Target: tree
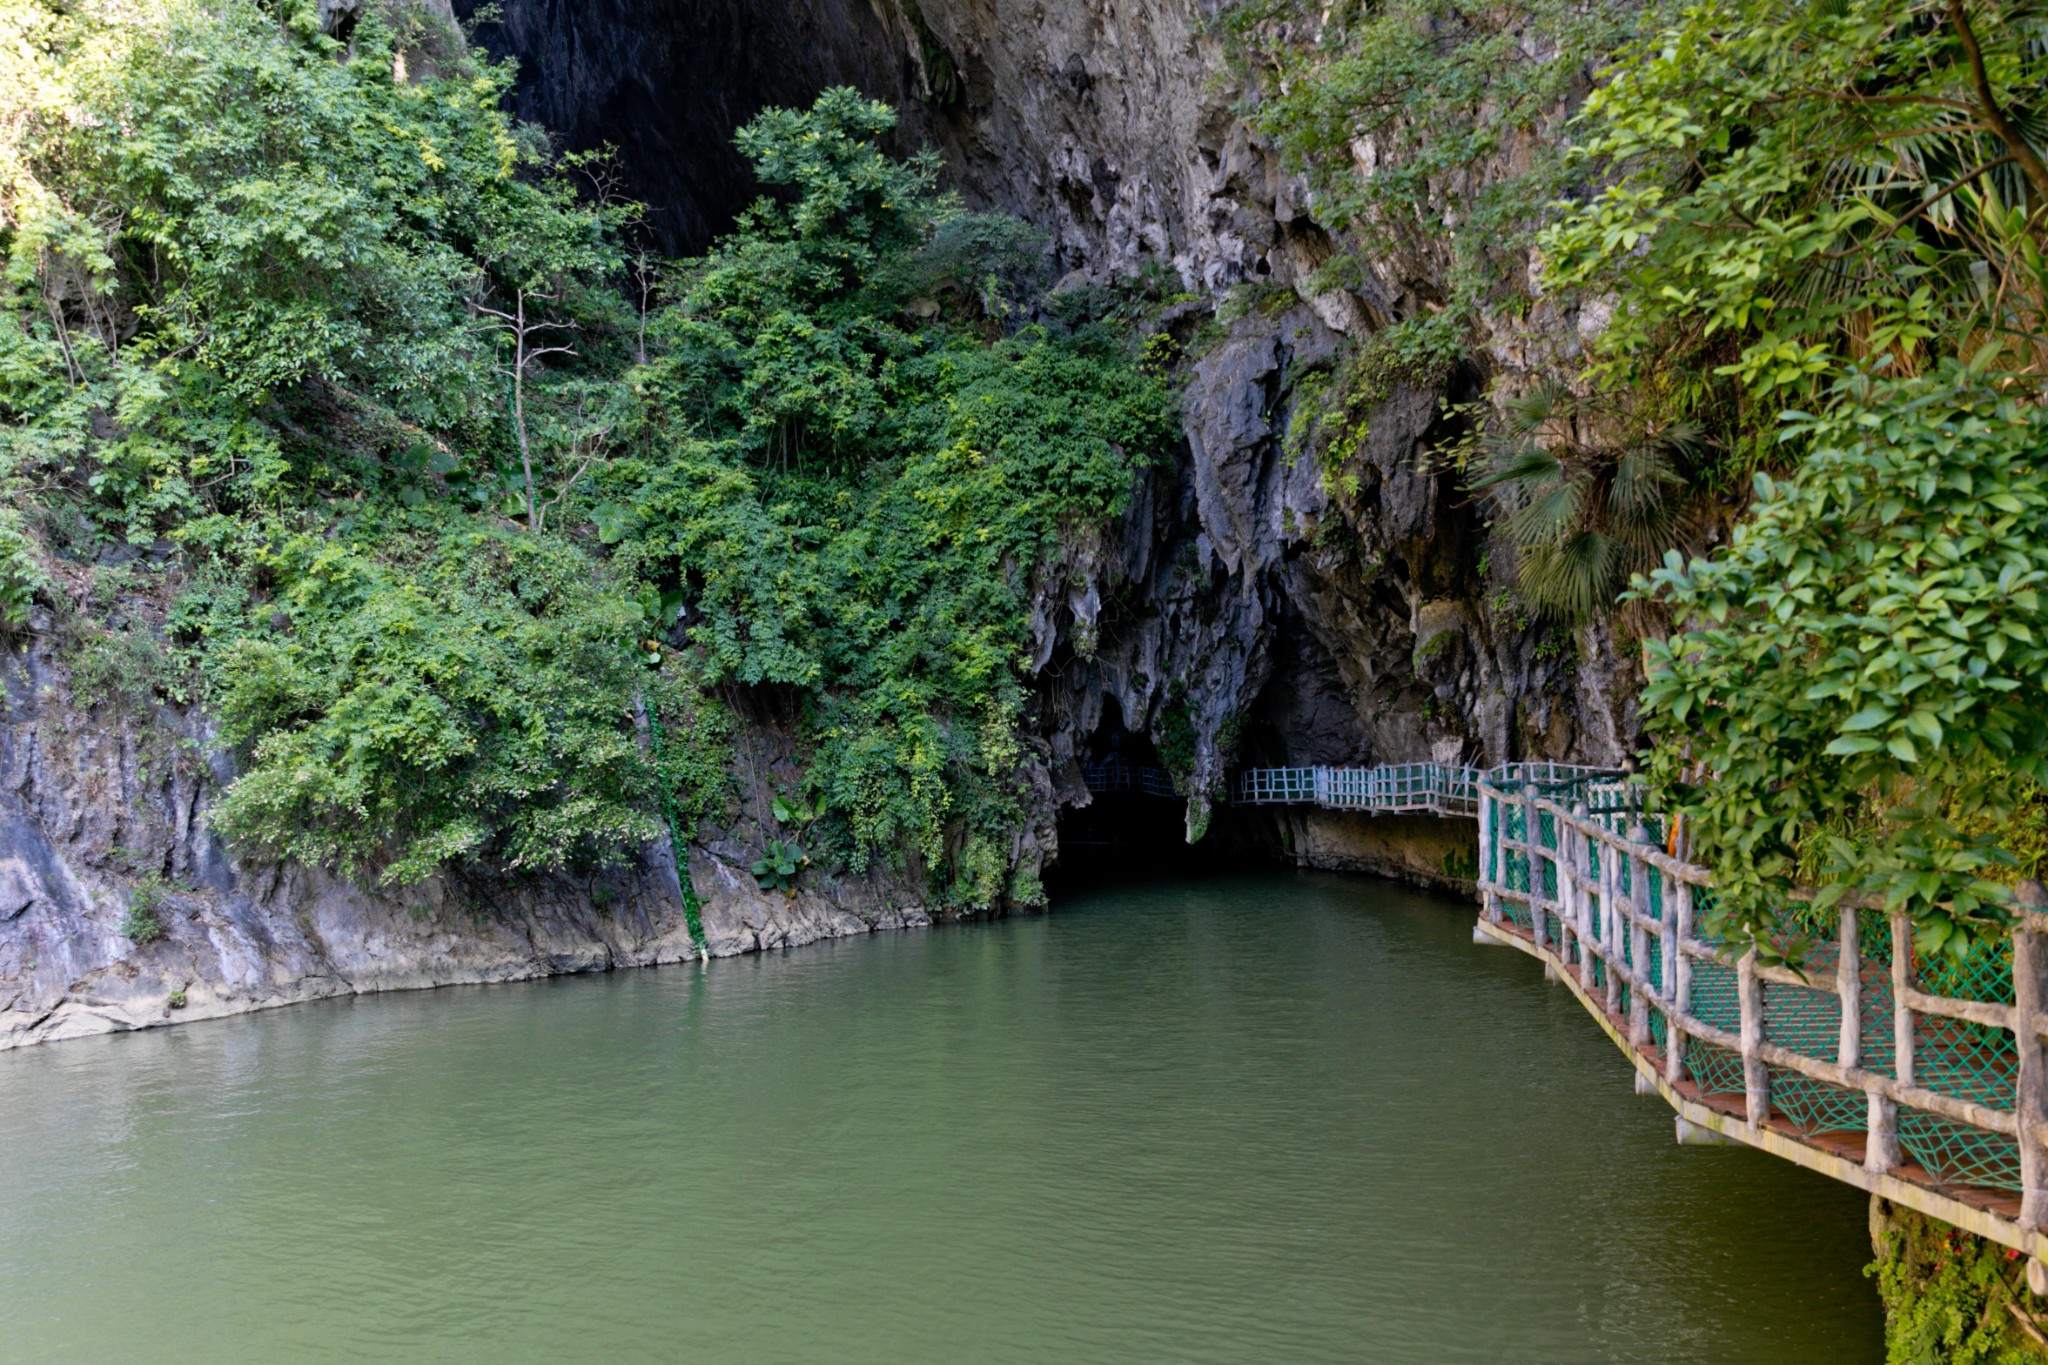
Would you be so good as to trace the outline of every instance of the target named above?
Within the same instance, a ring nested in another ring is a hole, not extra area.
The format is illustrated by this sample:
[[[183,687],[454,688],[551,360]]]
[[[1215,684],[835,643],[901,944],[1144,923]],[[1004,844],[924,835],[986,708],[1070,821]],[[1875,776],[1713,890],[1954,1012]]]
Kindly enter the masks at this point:
[[[1883,362],[1892,373],[1918,372],[1998,338],[2002,367],[2038,374],[2043,357],[2040,309],[2048,284],[2048,177],[2041,173],[2048,104],[2048,7],[2036,0],[1717,0],[1684,6],[1664,29],[1621,53],[1587,103],[1577,153],[1588,170],[1609,176],[1604,188],[1545,235],[1552,286],[1613,290],[1619,305],[1604,343],[1603,373],[1621,385],[1663,362],[1680,336],[1726,340],[1725,373],[1739,379],[1758,404],[1754,421],[1767,426],[1784,403],[1824,401],[1849,367]]]
[[[2031,0],[1715,0],[1683,6],[1611,65],[1587,103],[1577,157],[1601,187],[1545,236],[1552,287],[1608,292],[1616,304],[1591,377],[1621,390],[1648,384],[1675,353],[1710,356],[1743,397],[1729,441],[1746,443],[1785,477],[1757,476],[1752,516],[1722,553],[1688,563],[1675,554],[1635,589],[1675,612],[1680,632],[1652,645],[1643,719],[1660,741],[1654,768],[1673,810],[1691,817],[1721,885],[1714,922],[1743,935],[1771,930],[1803,895],[1829,906],[1854,891],[1914,916],[1923,950],[1961,952],[2000,925],[2018,815],[2039,798],[2044,717],[2039,528],[2048,517],[2041,462],[2048,180],[2041,175],[2048,93],[2048,7]]]
[[[2017,809],[2048,776],[2048,539],[2048,417],[2030,386],[2013,382],[1982,356],[1975,368],[1943,360],[1925,377],[1843,380],[1822,413],[1788,417],[1787,436],[1811,452],[1788,480],[1759,476],[1754,510],[1725,553],[1685,564],[1675,553],[1643,586],[1678,614],[1681,632],[1648,648],[1652,674],[1641,705],[1658,743],[1651,772],[1675,811],[1696,822],[1695,848],[1715,866],[1718,892],[1709,927],[1744,934],[1770,932],[1803,896],[1826,908],[1853,891],[1915,918],[1921,951],[1966,953],[1977,937],[2006,923],[2000,872],[2014,863],[2004,837]],[[1802,851],[1819,841],[1818,894],[1803,890]]]
[[[1576,395],[1560,384],[1542,384],[1507,406],[1503,425],[1481,442],[1492,467],[1472,483],[1493,500],[1503,535],[1517,548],[1519,582],[1528,601],[1542,612],[1576,622],[1609,608],[1632,575],[1652,569],[1685,532],[1683,510],[1686,476],[1705,448],[1701,435],[1689,425],[1653,426],[1605,402]]]

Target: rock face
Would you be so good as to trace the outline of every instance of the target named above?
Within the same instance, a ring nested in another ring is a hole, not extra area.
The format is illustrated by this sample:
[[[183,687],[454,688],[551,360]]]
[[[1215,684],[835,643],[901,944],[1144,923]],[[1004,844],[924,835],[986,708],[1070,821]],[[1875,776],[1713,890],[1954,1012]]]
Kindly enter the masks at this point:
[[[5,719],[0,725],[0,1048],[234,1013],[337,995],[696,961],[673,858],[658,845],[625,867],[583,878],[517,876],[480,869],[444,874],[398,894],[343,882],[311,868],[240,866],[207,829],[204,811],[229,775],[205,760],[204,718],[166,705],[141,715],[75,703],[64,669],[31,639],[4,659]],[[821,878],[792,897],[759,891],[746,869],[762,842],[772,779],[787,778],[787,745],[771,725],[746,730],[739,796],[726,825],[706,828],[691,853],[689,875],[700,901],[707,954],[721,956],[931,922],[913,886],[885,876]],[[161,936],[138,944],[132,915],[154,919]]]
[[[923,140],[915,32],[901,14],[860,3],[735,0],[591,0],[587,3],[521,3],[499,7],[502,20],[474,25],[475,37],[496,55],[517,57],[521,75],[514,95],[517,112],[581,149],[616,146],[636,197],[648,205],[657,241],[669,254],[700,250],[759,192],[748,168],[731,144],[734,131],[765,106],[808,104],[826,85],[851,84],[910,112],[902,137],[906,149]],[[465,23],[476,19],[478,0],[459,0],[454,11]]]
[[[1537,307],[1494,328],[1465,369],[1428,384],[1390,383],[1342,469],[1327,472],[1286,438],[1306,377],[1331,371],[1348,348],[1433,295],[1440,264],[1428,244],[1377,259],[1352,287],[1317,293],[1308,281],[1335,248],[1304,192],[1235,112],[1240,98],[1201,0],[598,0],[508,0],[477,38],[522,63],[519,108],[582,147],[610,141],[669,250],[697,249],[754,193],[730,133],[763,105],[805,103],[824,85],[849,82],[902,108],[904,145],[933,141],[969,202],[1010,210],[1045,227],[1070,281],[1100,283],[1163,269],[1186,293],[1155,319],[1184,355],[1186,451],[1174,468],[1147,472],[1120,527],[1068,547],[1037,581],[1032,622],[1037,691],[1027,766],[1034,807],[1009,850],[1017,887],[1057,856],[1057,811],[1089,803],[1080,765],[1116,746],[1154,749],[1186,780],[1188,834],[1200,835],[1233,762],[1504,761],[1528,756],[1615,763],[1633,746],[1633,663],[1599,625],[1565,633],[1525,618],[1509,590],[1512,567],[1441,455],[1462,432],[1448,407],[1568,358],[1581,322]],[[602,876],[535,878],[471,869],[395,895],[300,868],[240,868],[206,831],[205,808],[228,775],[209,766],[204,718],[165,705],[136,715],[80,706],[58,661],[31,635],[4,656],[6,715],[0,719],[0,1046],[245,1010],[341,993],[682,961],[694,955],[673,859],[659,848]],[[759,892],[745,869],[766,836],[772,783],[795,777],[788,737],[769,717],[742,726],[733,814],[700,835],[688,867],[713,956],[930,921],[917,871],[817,878],[794,898]],[[1265,842],[1310,865],[1372,867],[1455,880],[1454,851],[1427,830],[1370,829],[1304,815],[1274,819]],[[139,900],[153,906],[163,935],[139,946],[122,926]],[[1253,305],[1217,312],[1230,289]]]
[[[745,178],[728,140],[737,124],[765,103],[806,101],[822,85],[846,82],[900,106],[905,140],[931,141],[969,202],[1015,212],[1047,229],[1070,279],[1101,282],[1164,266],[1191,296],[1161,322],[1185,340],[1234,286],[1292,306],[1248,308],[1191,364],[1186,393],[1187,458],[1173,476],[1150,480],[1116,544],[1074,547],[1059,575],[1084,587],[1045,595],[1038,625],[1038,663],[1060,660],[1040,717],[1061,797],[1085,800],[1067,760],[1085,756],[1105,722],[1159,742],[1162,722],[1193,734],[1191,828],[1237,744],[1262,761],[1375,761],[1430,757],[1492,763],[1529,755],[1615,763],[1633,745],[1632,660],[1598,627],[1567,633],[1528,619],[1512,598],[1512,552],[1491,543],[1468,496],[1430,455],[1461,434],[1443,404],[1476,398],[1491,378],[1507,391],[1574,358],[1582,322],[1540,302],[1523,317],[1497,320],[1467,370],[1428,387],[1392,385],[1336,497],[1310,459],[1290,459],[1284,438],[1301,378],[1334,365],[1342,347],[1442,296],[1440,241],[1377,257],[1352,287],[1315,292],[1310,276],[1336,250],[1331,229],[1237,111],[1248,92],[1231,71],[1208,0],[829,0],[824,5],[764,0],[731,11],[689,0],[613,0],[573,12],[544,0],[506,0],[503,23],[478,29],[480,40],[526,65],[522,105],[585,145],[617,143],[629,186],[658,206]],[[701,50],[748,49],[720,70],[717,108],[700,112]],[[706,234],[674,217],[670,239],[693,246]],[[654,154],[634,150],[656,132],[673,140]]]

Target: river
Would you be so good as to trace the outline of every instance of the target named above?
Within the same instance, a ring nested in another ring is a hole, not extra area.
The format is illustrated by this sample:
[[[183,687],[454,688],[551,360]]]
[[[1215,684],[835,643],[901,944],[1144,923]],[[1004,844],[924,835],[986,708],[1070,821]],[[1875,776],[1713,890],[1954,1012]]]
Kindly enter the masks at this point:
[[[1271,874],[1098,886],[1063,897],[1052,916],[880,936],[692,967],[363,998],[0,1054],[0,1361],[375,1359],[418,1361],[1217,1362],[1870,1362],[1883,1356],[1861,1194],[1748,1150],[1677,1148],[1665,1105],[1632,1093],[1627,1065],[1567,995],[1520,954],[1470,943],[1471,907],[1371,879]]]

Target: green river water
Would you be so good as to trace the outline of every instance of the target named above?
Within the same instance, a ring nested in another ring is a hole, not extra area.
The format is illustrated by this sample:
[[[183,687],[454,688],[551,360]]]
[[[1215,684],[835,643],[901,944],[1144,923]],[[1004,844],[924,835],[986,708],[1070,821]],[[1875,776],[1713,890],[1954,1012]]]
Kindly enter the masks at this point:
[[[1677,1148],[1667,1107],[1632,1093],[1627,1066],[1567,995],[1520,954],[1470,943],[1471,907],[1371,880],[1273,874],[1097,887],[1061,898],[1052,916],[875,937],[693,967],[372,997],[0,1055],[0,1361],[386,1361],[1040,1362],[1871,1362],[1883,1358],[1861,1194],[1747,1150]]]

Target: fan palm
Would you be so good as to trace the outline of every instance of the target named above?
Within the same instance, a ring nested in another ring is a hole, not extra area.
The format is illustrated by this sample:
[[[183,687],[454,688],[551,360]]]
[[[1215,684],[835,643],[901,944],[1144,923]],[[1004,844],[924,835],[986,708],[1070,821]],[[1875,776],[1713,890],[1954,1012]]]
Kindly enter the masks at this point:
[[[1613,603],[1630,575],[1653,568],[1689,529],[1684,511],[1686,475],[1707,445],[1697,429],[1681,424],[1629,433],[1630,419],[1600,400],[1581,397],[1555,384],[1539,386],[1507,406],[1502,427],[1482,443],[1490,468],[1471,485],[1493,504],[1498,528],[1517,552],[1519,582],[1524,598],[1542,614],[1564,621],[1584,621]]]

